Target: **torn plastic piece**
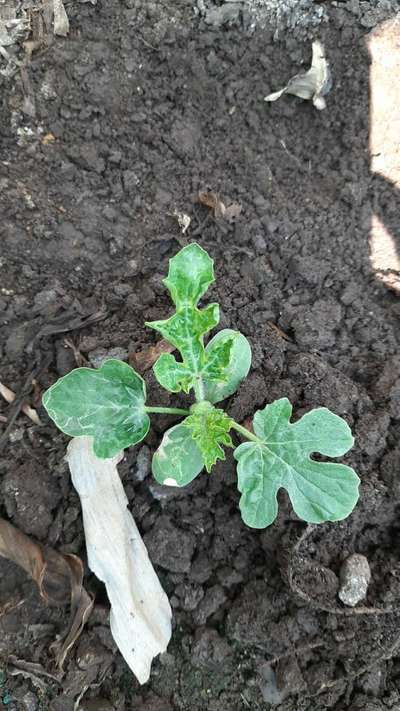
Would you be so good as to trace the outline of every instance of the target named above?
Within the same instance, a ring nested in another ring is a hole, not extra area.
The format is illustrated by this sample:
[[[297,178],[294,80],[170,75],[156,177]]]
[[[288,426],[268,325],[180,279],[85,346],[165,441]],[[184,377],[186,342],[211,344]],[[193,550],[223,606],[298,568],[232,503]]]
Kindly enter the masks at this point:
[[[126,662],[142,685],[149,680],[152,658],[166,650],[171,634],[171,610],[169,602],[151,563],[146,549],[133,518],[127,508],[128,502],[116,466],[123,456],[123,451],[110,459],[99,459],[94,455],[90,436],[71,439],[67,451],[67,458],[74,486],[78,493],[81,501],[89,567],[105,585],[111,605],[110,624],[113,637]]]

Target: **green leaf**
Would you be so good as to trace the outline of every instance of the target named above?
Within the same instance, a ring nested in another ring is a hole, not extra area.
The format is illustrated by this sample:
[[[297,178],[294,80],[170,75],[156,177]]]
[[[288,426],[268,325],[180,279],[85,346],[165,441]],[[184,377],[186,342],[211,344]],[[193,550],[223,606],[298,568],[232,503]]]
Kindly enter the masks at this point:
[[[271,525],[277,514],[277,491],[282,487],[287,490],[296,514],[307,522],[316,523],[341,520],[350,514],[358,499],[359,479],[354,470],[345,465],[331,462],[317,462],[309,457],[315,452],[328,456],[341,456],[351,448],[354,442],[350,429],[345,421],[325,408],[318,408],[304,415],[298,422],[291,424],[292,405],[284,398],[269,405],[263,410],[256,413],[253,422],[254,431],[261,441],[241,444],[235,451],[234,455],[238,462],[238,487],[242,495],[239,503],[243,519],[250,527],[261,528]]]
[[[191,482],[201,471],[204,467],[204,462],[200,451],[196,443],[192,437],[189,428],[183,423],[179,423],[166,432],[158,449],[153,456],[152,465],[152,471],[155,478],[160,484],[175,486],[184,486]]]
[[[161,355],[154,367],[154,372],[161,385],[172,392],[188,391],[202,381],[207,362],[203,340],[205,335],[219,323],[219,308],[217,304],[211,304],[202,310],[197,307],[198,301],[214,280],[213,261],[199,245],[193,243],[181,250],[170,262],[168,277],[164,281],[176,306],[176,313],[168,319],[146,323],[146,325],[160,332],[164,338],[174,345],[180,352],[183,361],[179,362],[172,356]],[[213,368],[210,362],[210,373],[209,377],[213,376]],[[225,346],[225,352],[229,347]]]
[[[180,352],[182,357],[182,363],[178,362],[170,353],[167,360],[162,354],[153,368],[156,377],[162,386],[174,392],[181,390],[187,392],[202,378],[202,372],[206,362],[205,352],[203,341],[204,334],[218,324],[219,318],[219,308],[217,304],[212,304],[201,311],[195,307],[184,307],[170,318],[165,320],[145,324],[159,331],[165,339],[172,343]]]
[[[154,373],[157,380],[165,389],[171,392],[178,392],[182,390],[187,393],[189,392],[192,382],[192,373],[184,364],[176,361],[175,357],[171,354],[162,354],[156,362],[153,368]]]
[[[60,430],[71,436],[90,436],[94,438],[93,447],[94,453],[100,458],[110,458],[122,449],[139,442],[145,437],[149,429],[150,421],[145,409],[146,392],[144,381],[131,367],[122,361],[111,359],[104,362],[101,369],[77,368],[59,380],[43,394],[43,404],[48,413]]]
[[[195,306],[214,280],[213,261],[206,252],[197,243],[193,243],[181,249],[170,261],[168,277],[164,279],[164,283],[170,292],[172,300],[178,309],[185,306]]]
[[[158,382],[170,392],[178,392],[182,390],[187,393],[194,387],[200,394],[203,388],[207,397],[212,403],[223,399],[234,392],[243,378],[247,375],[251,362],[250,346],[244,336],[227,328],[212,339],[204,349],[204,336],[219,323],[219,308],[217,304],[211,304],[202,310],[197,307],[198,302],[214,279],[213,261],[199,245],[193,243],[184,248],[170,260],[168,277],[164,281],[176,306],[176,313],[168,319],[146,323],[157,331],[179,350],[182,360],[178,361],[170,354],[161,355],[153,369]]]
[[[190,415],[184,420],[183,425],[188,428],[202,455],[207,472],[209,472],[218,459],[225,460],[225,453],[222,446],[234,447],[231,438],[228,433],[231,427],[232,421],[223,410],[214,408],[209,402],[203,401],[192,406]]]
[[[250,369],[251,363],[251,348],[249,343],[245,336],[239,332],[229,329],[224,329],[215,335],[210,341],[205,349],[206,353],[207,361],[215,364],[216,374],[219,370],[219,377],[209,378],[209,370],[206,366],[204,372],[205,398],[212,403],[215,403],[225,399],[236,391],[242,381],[247,375]],[[227,363],[223,352],[220,359],[220,353],[227,344],[229,348],[228,362]]]

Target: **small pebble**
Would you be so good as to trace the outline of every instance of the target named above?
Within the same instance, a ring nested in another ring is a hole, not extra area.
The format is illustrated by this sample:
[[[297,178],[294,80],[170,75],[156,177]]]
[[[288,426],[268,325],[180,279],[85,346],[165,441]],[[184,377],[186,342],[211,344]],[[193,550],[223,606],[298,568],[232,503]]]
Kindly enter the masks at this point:
[[[370,567],[366,557],[360,554],[353,554],[346,559],[341,566],[340,575],[340,588],[338,594],[341,601],[346,605],[352,607],[365,598],[371,577]]]
[[[136,463],[136,468],[134,472],[134,477],[136,481],[143,482],[146,477],[147,477],[151,470],[151,451],[147,445],[143,445],[140,449],[137,456]]]
[[[23,696],[22,701],[22,705],[23,711],[37,711],[38,707],[38,702],[37,698],[33,692],[28,692]]]

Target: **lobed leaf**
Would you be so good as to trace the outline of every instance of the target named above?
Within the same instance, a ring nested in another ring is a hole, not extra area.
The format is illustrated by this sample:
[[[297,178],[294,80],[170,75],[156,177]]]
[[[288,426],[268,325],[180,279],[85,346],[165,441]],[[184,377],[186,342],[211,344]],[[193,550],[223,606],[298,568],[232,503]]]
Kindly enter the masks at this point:
[[[193,378],[190,370],[187,366],[180,362],[177,362],[174,356],[170,354],[163,354],[158,359],[153,368],[153,371],[157,380],[163,388],[171,392],[178,392],[183,390],[184,392],[188,393],[192,385]]]
[[[358,499],[359,479],[353,469],[345,465],[331,462],[317,462],[309,456],[315,452],[329,456],[340,456],[349,450],[354,442],[350,429],[345,421],[325,408],[318,408],[304,415],[298,422],[291,424],[292,405],[285,397],[269,405],[254,415],[253,425],[255,434],[260,438],[259,442],[250,442],[242,444],[236,449],[234,455],[238,462],[238,489],[242,493],[240,504],[243,520],[251,527],[262,528],[271,524],[277,515],[277,492],[281,487],[287,490],[296,514],[307,522],[316,523],[341,520],[350,514]]]
[[[111,359],[104,362],[100,369],[78,368],[60,379],[43,394],[43,404],[48,413],[60,430],[73,437],[82,436],[92,436],[94,453],[101,459],[110,458],[122,449],[139,442],[145,437],[149,429],[150,421],[145,409],[146,391],[144,381],[131,367],[122,361]]]
[[[204,344],[204,336],[219,323],[219,308],[217,304],[211,304],[202,310],[197,307],[198,302],[214,279],[213,262],[204,250],[194,242],[181,250],[170,262],[168,277],[164,281],[176,306],[176,313],[168,319],[145,324],[156,330],[180,352],[182,361],[177,361],[173,355],[161,355],[154,367],[154,373],[159,383],[171,392],[189,392],[191,388],[203,385],[208,395],[214,403],[234,392],[242,378],[247,374],[251,360],[250,348],[246,339],[237,332],[226,330],[217,335],[205,349]]]
[[[201,453],[207,472],[209,472],[218,459],[225,460],[224,446],[234,447],[229,432],[232,421],[223,410],[215,408],[208,402],[201,402],[192,406],[190,415],[185,419],[183,424],[187,427],[193,439],[196,443]]]
[[[201,471],[204,467],[204,462],[199,448],[191,435],[190,430],[183,422],[174,426],[166,432],[159,447],[153,456],[152,465],[152,471],[155,478],[160,484],[182,487],[190,483]]]

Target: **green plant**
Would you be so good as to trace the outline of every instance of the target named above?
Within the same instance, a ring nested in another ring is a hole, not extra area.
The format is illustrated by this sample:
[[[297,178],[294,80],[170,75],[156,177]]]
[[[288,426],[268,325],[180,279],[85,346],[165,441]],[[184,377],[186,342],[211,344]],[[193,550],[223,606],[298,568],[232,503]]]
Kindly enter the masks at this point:
[[[59,380],[44,393],[43,403],[49,415],[63,432],[74,437],[92,435],[94,452],[99,458],[110,458],[123,448],[138,443],[146,436],[150,425],[149,414],[164,413],[184,416],[184,420],[167,431],[153,457],[152,468],[156,480],[161,484],[183,486],[191,482],[205,467],[208,473],[218,459],[225,459],[224,447],[234,447],[230,432],[235,431],[247,441],[234,448],[234,456],[238,463],[238,487],[241,494],[240,507],[244,523],[255,528],[263,528],[272,523],[277,515],[277,491],[286,488],[297,516],[311,523],[340,520],[348,516],[357,502],[359,480],[353,469],[343,464],[316,461],[309,455],[316,453],[332,457],[341,456],[353,446],[353,438],[347,422],[323,407],[312,410],[295,423],[291,424],[292,406],[285,397],[254,413],[253,433],[233,420],[226,412],[214,406],[235,392],[251,367],[251,350],[248,341],[241,333],[228,329],[221,330],[204,347],[204,336],[219,323],[219,306],[214,303],[199,309],[198,303],[214,280],[213,261],[199,245],[191,243],[170,260],[168,277],[164,281],[175,306],[175,312],[169,319],[147,323],[173,345],[181,355],[180,361],[171,354],[162,354],[153,367],[158,383],[171,393],[194,391],[195,401],[188,409],[147,406],[145,382],[128,364],[117,360],[107,360],[99,370],[78,368]]]

